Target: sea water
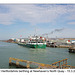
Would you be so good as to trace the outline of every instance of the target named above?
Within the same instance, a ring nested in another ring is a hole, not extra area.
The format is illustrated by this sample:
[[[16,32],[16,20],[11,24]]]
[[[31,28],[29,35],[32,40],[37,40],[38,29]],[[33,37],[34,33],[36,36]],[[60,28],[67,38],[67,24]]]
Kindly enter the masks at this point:
[[[68,65],[75,66],[75,53],[69,53],[68,50],[69,52],[68,48],[54,48],[46,47],[46,49],[38,49],[23,47],[13,43],[0,42],[0,69],[5,69],[3,68],[8,69],[10,68],[9,63],[9,57],[11,57],[25,60],[32,61],[40,63],[49,64],[51,65],[53,63],[63,59],[68,58]],[[13,68],[12,66],[11,68]],[[16,68],[15,66],[14,68]]]

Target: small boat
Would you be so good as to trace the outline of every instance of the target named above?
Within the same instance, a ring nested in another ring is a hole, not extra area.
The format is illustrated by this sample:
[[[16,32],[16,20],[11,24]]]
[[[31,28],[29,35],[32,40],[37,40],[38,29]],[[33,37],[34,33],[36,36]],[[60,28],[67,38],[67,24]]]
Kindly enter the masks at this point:
[[[31,48],[46,48],[46,39],[44,37],[34,36],[30,36],[29,41],[28,39],[28,43],[24,44],[26,43],[18,43],[18,45],[19,45]]]

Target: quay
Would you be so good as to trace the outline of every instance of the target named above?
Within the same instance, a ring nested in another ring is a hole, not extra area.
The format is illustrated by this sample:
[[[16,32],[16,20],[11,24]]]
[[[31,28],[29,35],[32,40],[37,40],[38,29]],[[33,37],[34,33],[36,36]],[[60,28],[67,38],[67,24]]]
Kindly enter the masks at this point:
[[[71,47],[70,49],[69,47],[69,52],[71,53],[75,53],[75,47]]]
[[[61,48],[69,48],[73,46],[69,45],[59,45],[56,47]]]
[[[55,41],[55,43],[47,43],[47,45],[45,46],[49,47],[60,48],[69,48],[73,46],[72,44],[61,44],[63,43],[59,44],[58,45]],[[75,45],[74,44],[74,46],[75,46]]]
[[[31,61],[19,59],[10,57],[9,60],[9,66],[16,66],[18,68],[33,69],[68,69],[72,68],[70,69],[75,68],[75,66],[73,66],[67,65],[67,58],[59,61],[51,64],[52,65],[48,64],[45,64]],[[20,62],[23,63],[25,63],[25,65],[20,64]],[[32,65],[36,66],[34,67],[30,66]],[[16,61],[16,62],[15,63],[15,61]]]

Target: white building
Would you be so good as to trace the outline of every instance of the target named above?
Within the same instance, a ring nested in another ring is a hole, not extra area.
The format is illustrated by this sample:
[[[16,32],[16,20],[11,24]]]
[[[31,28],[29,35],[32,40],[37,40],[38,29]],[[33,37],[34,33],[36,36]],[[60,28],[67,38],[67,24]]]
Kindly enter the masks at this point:
[[[17,42],[20,42],[20,39],[16,39]]]
[[[71,43],[75,43],[75,40],[72,40]]]

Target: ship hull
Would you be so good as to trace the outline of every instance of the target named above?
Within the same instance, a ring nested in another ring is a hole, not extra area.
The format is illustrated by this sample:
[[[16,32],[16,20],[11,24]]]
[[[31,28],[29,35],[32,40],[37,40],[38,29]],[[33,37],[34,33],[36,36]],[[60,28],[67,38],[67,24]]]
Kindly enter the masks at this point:
[[[17,45],[19,45],[31,48],[46,48],[46,44],[24,44],[20,43]]]

